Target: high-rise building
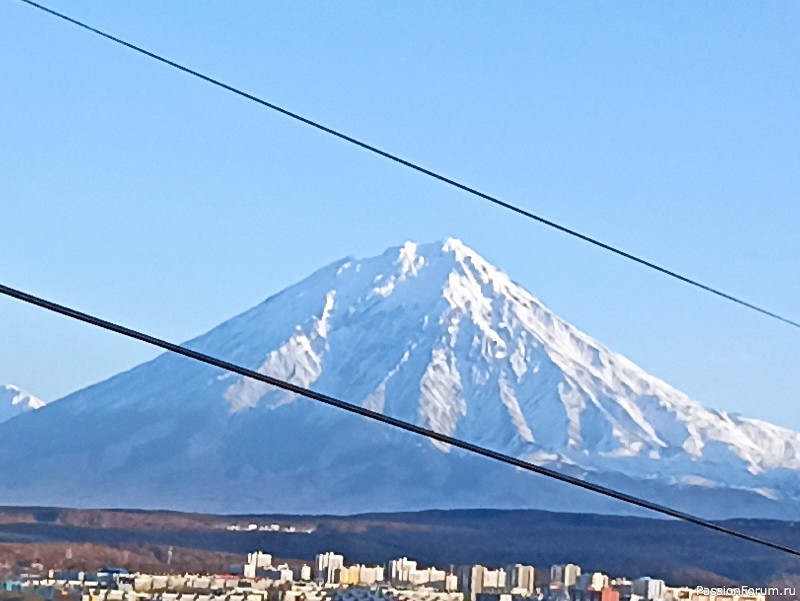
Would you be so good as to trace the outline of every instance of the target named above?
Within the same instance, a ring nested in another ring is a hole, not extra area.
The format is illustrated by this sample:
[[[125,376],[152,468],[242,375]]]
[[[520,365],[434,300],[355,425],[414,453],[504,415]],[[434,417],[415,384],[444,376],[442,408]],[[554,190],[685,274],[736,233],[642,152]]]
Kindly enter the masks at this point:
[[[259,575],[270,580],[281,583],[288,582],[292,582],[294,579],[293,571],[288,565],[283,564],[276,567],[262,568],[259,569]]]
[[[393,560],[388,563],[388,569],[389,579],[391,583],[397,586],[427,586],[444,590],[447,586],[446,579],[447,573],[443,570],[432,567],[426,568],[419,568],[417,562],[404,557],[399,559]]]
[[[486,569],[484,572],[484,576],[482,585],[484,590],[489,589],[496,592],[501,592],[505,590],[507,586],[507,575],[504,569],[498,568],[499,569],[492,570]]]
[[[320,554],[315,557],[315,579],[327,583],[332,583],[336,582],[338,576],[337,571],[344,567],[344,556],[332,552],[328,552],[324,554]]]
[[[460,589],[464,594],[465,598],[474,601],[483,590],[483,581],[486,568],[480,565],[474,565],[469,567],[465,567],[460,570],[459,578],[460,582]]]
[[[445,577],[443,589],[444,591],[449,592],[458,591],[458,577],[454,574],[447,574]]]
[[[341,567],[337,569],[333,577],[335,579],[328,581],[329,583],[333,582],[344,585],[355,585],[359,584],[360,568],[361,566],[355,565],[357,566]]]
[[[501,568],[492,570],[480,565],[475,565],[462,569],[460,573],[461,589],[465,596],[471,601],[475,601],[478,595],[484,592],[490,592],[497,593],[504,592],[507,586],[507,580],[505,570]]]
[[[535,570],[533,566],[517,564],[507,567],[507,587],[511,593],[525,597],[532,597],[535,591]]]
[[[565,564],[563,565],[553,565],[551,568],[551,584],[555,583],[566,587],[570,587],[576,584],[578,578],[581,574],[581,570],[580,566],[573,564]]]
[[[649,601],[658,600],[664,598],[664,592],[665,584],[663,580],[648,578],[650,577],[644,577],[633,580],[632,587],[632,593]]]
[[[362,565],[359,566],[358,583],[364,585],[371,585],[379,582],[383,582],[384,578],[384,566],[378,566],[370,567]]]
[[[582,590],[590,590],[599,591],[609,586],[609,577],[601,572],[588,572],[580,575],[576,580],[575,587]]]
[[[389,564],[389,579],[392,584],[404,584],[412,582],[411,574],[417,571],[417,562],[404,557],[390,561]]]
[[[272,567],[272,555],[257,551],[248,554],[247,559],[243,567],[243,576],[246,578],[256,578],[258,575],[260,570]]]
[[[590,573],[584,573],[579,576],[575,584],[570,590],[570,597],[571,601],[619,601],[619,592],[609,586],[609,576],[600,572],[594,572]]]

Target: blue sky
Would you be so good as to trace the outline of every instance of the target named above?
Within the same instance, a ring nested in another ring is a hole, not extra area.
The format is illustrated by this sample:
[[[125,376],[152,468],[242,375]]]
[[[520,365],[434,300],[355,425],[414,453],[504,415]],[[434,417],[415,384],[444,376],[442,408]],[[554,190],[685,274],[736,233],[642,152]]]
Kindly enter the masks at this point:
[[[793,3],[703,3],[265,2],[207,3],[145,0],[101,2],[51,0],[51,6],[185,64],[603,240],[789,316],[800,319],[800,168],[800,6]],[[191,338],[341,256],[370,256],[404,241],[460,237],[569,321],[706,404],[800,428],[798,349],[800,332],[666,279],[360,151],[56,20],[16,1],[0,4],[0,115],[0,222],[2,226],[0,281],[175,340]],[[15,383],[49,400],[154,356],[144,347],[0,298],[0,383]]]

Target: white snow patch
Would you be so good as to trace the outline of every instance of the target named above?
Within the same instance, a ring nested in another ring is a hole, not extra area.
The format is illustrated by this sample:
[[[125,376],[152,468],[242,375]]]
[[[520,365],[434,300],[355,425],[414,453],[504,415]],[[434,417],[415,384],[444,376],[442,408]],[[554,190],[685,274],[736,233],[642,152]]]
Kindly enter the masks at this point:
[[[455,434],[459,419],[467,414],[467,404],[461,396],[462,387],[460,377],[455,358],[448,348],[439,347],[433,350],[431,361],[420,382],[419,415],[419,420],[421,424],[437,432],[451,436]],[[450,451],[450,446],[434,440],[434,445],[444,451]]]
[[[29,411],[41,409],[47,404],[40,399],[22,390],[18,387],[13,385],[5,385],[0,388],[0,423],[4,422]]]

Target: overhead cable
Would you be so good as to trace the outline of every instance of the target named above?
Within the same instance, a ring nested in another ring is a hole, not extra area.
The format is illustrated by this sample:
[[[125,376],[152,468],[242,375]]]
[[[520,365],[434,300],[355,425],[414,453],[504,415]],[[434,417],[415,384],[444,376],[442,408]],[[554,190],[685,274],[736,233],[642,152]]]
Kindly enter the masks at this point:
[[[651,269],[669,277],[794,327],[800,328],[800,322],[784,316],[755,304],[645,259],[591,236],[556,222],[492,195],[485,193],[433,170],[384,150],[337,130],[209,76],[91,26],[81,21],[30,0],[20,1],[146,56],[244,98],[375,154],[475,196],[516,214],[534,221]]]
[[[307,398],[393,427],[414,434],[496,461],[531,472],[641,508],[697,525],[701,527],[800,557],[800,550],[737,530],[724,525],[610,488],[603,486],[478,445],[390,416],[369,409],[320,392],[249,369],[237,364],[162,339],[45,299],[5,285],[0,284],[0,294],[115,333],[250,379],[256,380]]]

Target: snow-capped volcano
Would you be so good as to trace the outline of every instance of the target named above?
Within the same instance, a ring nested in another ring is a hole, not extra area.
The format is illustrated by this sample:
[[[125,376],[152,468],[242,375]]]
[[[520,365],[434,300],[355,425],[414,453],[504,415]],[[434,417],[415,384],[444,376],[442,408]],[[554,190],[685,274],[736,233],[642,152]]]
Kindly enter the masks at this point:
[[[423,245],[408,243],[372,258],[340,260],[187,344],[192,348],[496,450],[548,464],[641,494],[669,495],[687,510],[710,504],[715,515],[799,514],[796,480],[800,465],[800,434],[759,421],[709,410],[563,321],[509,277],[459,241]],[[69,465],[57,488],[33,477],[37,469],[18,474],[13,485],[0,486],[0,502],[161,506],[188,509],[261,511],[402,509],[423,506],[578,506],[581,495],[548,484],[408,435],[180,357],[165,355],[0,427],[0,470],[13,472],[22,460],[44,469]]]
[[[42,408],[45,404],[43,401],[25,392],[13,385],[4,385],[0,387],[0,423],[7,421],[25,412]]]

